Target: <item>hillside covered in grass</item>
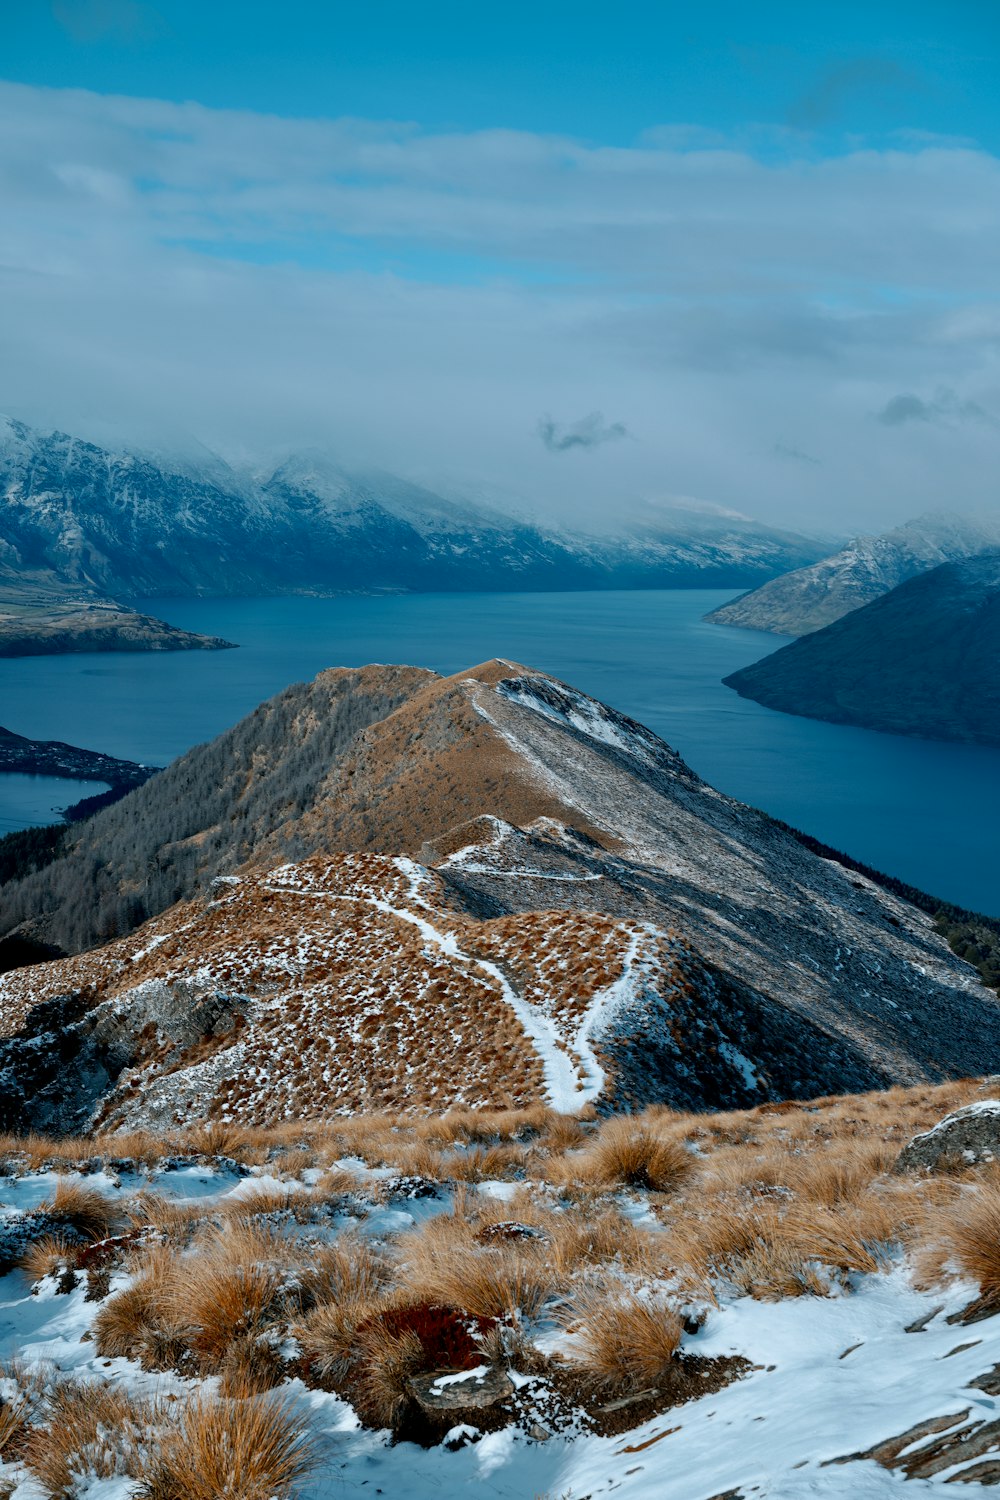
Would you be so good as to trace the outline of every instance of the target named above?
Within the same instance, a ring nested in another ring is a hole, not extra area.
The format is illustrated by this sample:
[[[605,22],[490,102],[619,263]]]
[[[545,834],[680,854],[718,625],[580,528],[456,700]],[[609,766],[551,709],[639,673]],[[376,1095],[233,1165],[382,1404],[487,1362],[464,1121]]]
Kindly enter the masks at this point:
[[[263,1130],[216,1122],[166,1135],[137,1132],[61,1139],[7,1136],[1,1140],[0,1493],[17,1500],[130,1500],[134,1497],[323,1500],[364,1483],[395,1497],[489,1492],[503,1499],[620,1493],[628,1500],[693,1500],[726,1495],[872,1497],[938,1492],[958,1479],[972,1495],[1000,1479],[1000,1424],[989,1416],[1000,1388],[1000,1177],[993,1159],[940,1155],[930,1169],[898,1170],[901,1148],[955,1109],[1000,1118],[986,1083],[964,1082],[698,1116],[661,1109],[603,1122],[544,1109],[357,1116]]]

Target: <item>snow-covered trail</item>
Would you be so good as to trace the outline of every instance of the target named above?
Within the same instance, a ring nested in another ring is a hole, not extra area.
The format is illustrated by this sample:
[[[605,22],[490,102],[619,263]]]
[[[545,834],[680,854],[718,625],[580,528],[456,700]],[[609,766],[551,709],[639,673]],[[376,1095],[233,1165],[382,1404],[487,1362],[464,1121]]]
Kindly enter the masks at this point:
[[[539,1008],[517,993],[498,964],[466,952],[452,933],[444,932],[423,916],[373,895],[349,895],[307,890],[296,886],[268,884],[263,888],[273,893],[331,902],[365,905],[414,926],[427,944],[435,946],[448,957],[457,959],[490,978],[498,986],[505,1001],[513,1011],[542,1063],[547,1101],[553,1109],[566,1113],[573,1112],[596,1097],[605,1079],[588,1045],[586,1059],[578,1065],[568,1049],[555,1022]],[[413,879],[412,861],[396,859],[396,867]]]

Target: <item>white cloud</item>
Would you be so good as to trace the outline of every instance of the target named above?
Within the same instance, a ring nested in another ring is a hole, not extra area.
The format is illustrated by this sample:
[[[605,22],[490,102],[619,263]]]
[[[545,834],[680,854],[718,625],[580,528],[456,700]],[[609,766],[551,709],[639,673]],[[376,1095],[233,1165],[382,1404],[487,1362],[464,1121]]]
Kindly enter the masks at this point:
[[[406,122],[290,120],[183,105],[0,85],[0,293],[3,297],[1,406],[32,419],[145,432],[181,428],[228,450],[316,442],[429,477],[465,474],[512,487],[559,515],[620,507],[634,498],[686,492],[793,524],[853,527],[910,514],[931,504],[988,504],[998,433],[989,423],[871,422],[901,392],[947,388],[958,402],[995,410],[1000,329],[1000,161],[966,143],[918,142],[813,159],[770,131],[757,152],[675,128],[649,133],[630,150],[503,130],[433,136]],[[554,465],[538,441],[539,413],[612,412],[636,440],[590,448],[586,464]],[[787,453],[824,453],[823,465],[787,462]]]

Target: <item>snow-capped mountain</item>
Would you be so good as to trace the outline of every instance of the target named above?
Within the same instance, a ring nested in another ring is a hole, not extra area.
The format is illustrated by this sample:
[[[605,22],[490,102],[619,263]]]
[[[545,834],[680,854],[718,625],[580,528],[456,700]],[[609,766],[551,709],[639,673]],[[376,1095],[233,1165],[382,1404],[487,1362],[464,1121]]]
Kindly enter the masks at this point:
[[[0,559],[10,568],[48,572],[75,590],[93,589],[118,596],[388,590],[438,590],[751,585],[822,556],[824,545],[723,512],[701,513],[664,509],[640,525],[605,538],[551,529],[472,503],[457,502],[393,475],[350,473],[321,453],[299,453],[265,474],[241,474],[211,454],[179,461],[108,449],[58,432],[43,433],[13,419],[0,419]]]
[[[821,629],[913,578],[945,563],[959,561],[1000,547],[1000,515],[972,517],[944,513],[923,515],[887,533],[857,538],[829,557],[776,578],[712,612],[707,618],[716,623],[800,637]]]

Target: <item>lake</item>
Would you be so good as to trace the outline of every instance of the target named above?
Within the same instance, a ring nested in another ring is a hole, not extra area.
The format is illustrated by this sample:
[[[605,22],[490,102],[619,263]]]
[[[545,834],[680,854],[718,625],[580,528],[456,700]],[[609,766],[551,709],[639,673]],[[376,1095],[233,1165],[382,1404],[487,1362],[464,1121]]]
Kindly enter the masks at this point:
[[[241,644],[239,651],[81,655],[0,660],[0,725],[32,738],[59,739],[133,760],[159,765],[230,726],[265,697],[328,666],[402,661],[452,673],[498,655],[549,671],[648,725],[666,739],[710,783],[875,866],[945,898],[991,914],[1000,914],[1000,750],[903,738],[780,714],[741,698],[721,684],[722,677],[783,645],[781,638],[706,624],[701,616],[731,596],[731,590],[676,590],[557,594],[423,595],[313,599],[139,601],[139,607],[185,629],[218,635]],[[12,783],[43,779],[0,776],[0,829],[54,820],[53,809],[89,793],[66,781],[55,795],[41,788],[33,801]]]
[[[106,791],[107,783],[16,773],[1,773],[0,778],[0,835],[26,827],[59,821],[62,809],[84,798]]]

